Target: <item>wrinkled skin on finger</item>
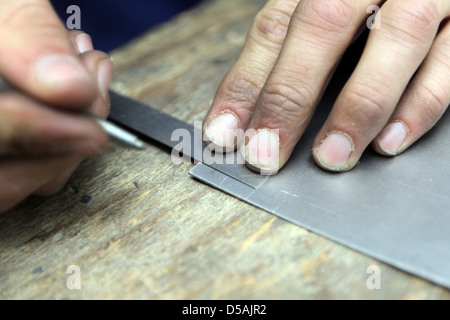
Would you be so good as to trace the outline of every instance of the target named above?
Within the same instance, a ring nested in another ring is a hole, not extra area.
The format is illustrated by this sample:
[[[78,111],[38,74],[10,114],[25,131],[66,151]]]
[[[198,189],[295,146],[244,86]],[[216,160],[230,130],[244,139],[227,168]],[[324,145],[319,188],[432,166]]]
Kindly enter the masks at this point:
[[[312,0],[293,1],[270,0],[256,17],[239,58],[221,83],[204,122],[203,133],[210,148],[220,151],[240,150],[250,169],[267,174],[275,174],[286,163],[308,125],[322,95],[345,50],[369,23],[373,8],[379,8],[365,49],[356,68],[337,99],[326,121],[317,136],[312,147],[314,160],[322,169],[338,172],[350,170],[355,167],[365,149],[371,144],[379,154],[394,156],[403,152],[433,126],[446,110],[450,102],[450,27],[448,21],[450,14],[450,2],[446,0],[400,0],[396,1]],[[250,132],[245,139],[239,139],[241,131]]]

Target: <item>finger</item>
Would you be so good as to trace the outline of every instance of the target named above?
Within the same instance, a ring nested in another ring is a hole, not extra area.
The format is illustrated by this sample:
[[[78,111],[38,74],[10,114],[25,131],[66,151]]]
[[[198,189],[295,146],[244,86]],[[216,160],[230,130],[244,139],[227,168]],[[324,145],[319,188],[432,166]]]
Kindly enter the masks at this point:
[[[74,49],[67,31],[55,13],[47,0],[25,0],[21,1],[5,0],[0,2],[0,53],[0,74],[11,83],[22,90],[45,102],[59,107],[78,108],[88,107],[96,96],[98,90],[94,80],[90,77]]]
[[[371,31],[365,50],[359,63],[353,74],[339,96],[331,113],[315,140],[313,149],[313,153],[316,163],[323,168],[332,171],[345,171],[354,167],[368,144],[372,141],[385,125],[399,101],[411,78],[423,61],[431,46],[438,29],[440,23],[445,15],[443,1],[399,0],[386,2],[379,12],[381,16],[381,29]]]
[[[70,156],[60,156],[60,157],[16,159],[2,160],[0,167],[0,213],[10,209],[24,199],[34,191],[54,177],[54,171],[62,169],[67,163],[67,161]]]
[[[92,39],[89,34],[82,32],[84,31],[76,30],[70,30],[69,33],[70,38],[75,49],[78,54],[81,54],[94,50]]]
[[[97,77],[99,82],[99,89],[106,92],[106,97],[100,95],[96,100],[91,108],[91,111],[99,116],[106,118],[109,111],[109,95],[107,90],[111,79],[112,71],[112,63],[105,53],[97,51],[87,52],[83,57],[83,61],[90,72],[97,73]],[[34,192],[37,195],[46,196],[55,194],[62,189],[72,174],[84,158],[79,156],[73,156],[70,160],[65,168],[60,172],[55,172],[55,178],[44,185]]]
[[[81,59],[84,65],[93,78],[97,81],[97,85],[99,89],[99,93],[89,108],[90,111],[99,116],[105,118],[108,116],[110,108],[109,92],[109,88],[113,72],[113,62],[109,55],[100,51],[88,51],[81,55]]]
[[[83,161],[84,157],[77,156],[73,156],[69,159],[64,159],[65,163],[63,167],[58,171],[53,172],[53,178],[35,190],[32,194],[39,196],[51,196],[56,194],[63,189],[69,179],[82,161]]]
[[[367,6],[381,1],[369,0],[359,1],[317,0],[305,0],[300,2],[291,20],[288,33],[279,57],[261,93],[254,113],[248,127],[252,133],[248,135],[248,143],[240,148],[249,168],[269,174],[275,173],[284,165],[307,126],[330,77],[343,54],[358,32],[361,24],[365,21]]]
[[[257,15],[252,26],[249,31],[242,53],[234,65],[226,75],[219,87],[211,107],[205,119],[203,131],[205,140],[218,151],[229,151],[235,149],[237,130],[246,128],[262,88],[277,58],[285,38],[291,16],[300,0],[270,0],[262,10]]]
[[[0,93],[0,154],[45,154],[74,153],[88,155],[97,153],[106,145],[108,138],[106,134],[96,121],[85,115],[78,113],[69,113],[51,108],[22,95],[16,92]]]
[[[444,26],[434,42],[433,46],[427,57],[413,80],[402,97],[394,113],[388,123],[374,141],[373,146],[375,150],[382,154],[391,156],[399,154],[404,151],[436,124],[450,104],[450,88],[449,84],[450,74],[450,20]]]

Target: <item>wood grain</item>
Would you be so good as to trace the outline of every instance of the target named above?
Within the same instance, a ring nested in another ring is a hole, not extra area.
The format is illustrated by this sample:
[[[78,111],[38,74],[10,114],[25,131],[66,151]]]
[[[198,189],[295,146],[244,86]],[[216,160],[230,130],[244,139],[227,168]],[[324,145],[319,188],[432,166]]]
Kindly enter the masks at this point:
[[[84,161],[63,191],[51,198],[31,198],[15,209],[0,216],[0,298],[9,299],[324,299],[450,299],[449,291],[360,254],[246,204],[191,178],[188,174],[191,164],[174,165],[167,150],[149,144],[144,152],[125,149],[112,143],[102,155]],[[115,90],[140,100],[188,122],[201,121],[206,113],[220,81],[239,53],[252,20],[265,1],[217,0],[210,1],[143,35],[112,54],[115,60],[116,70],[112,86]],[[369,265],[378,265],[381,269],[381,290],[369,290],[366,285]],[[69,290],[66,285],[69,275],[66,271],[69,265],[78,265],[81,271],[81,290]]]

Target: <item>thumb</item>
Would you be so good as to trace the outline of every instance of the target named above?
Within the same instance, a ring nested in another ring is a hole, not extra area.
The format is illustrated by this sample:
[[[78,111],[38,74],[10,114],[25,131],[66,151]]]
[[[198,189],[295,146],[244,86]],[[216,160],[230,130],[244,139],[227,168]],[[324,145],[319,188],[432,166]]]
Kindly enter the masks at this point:
[[[1,0],[0,5],[0,74],[10,83],[27,93],[49,104],[64,107],[73,108],[88,107],[96,97],[98,93],[98,87],[80,60],[72,44],[67,31],[57,16],[48,0]]]

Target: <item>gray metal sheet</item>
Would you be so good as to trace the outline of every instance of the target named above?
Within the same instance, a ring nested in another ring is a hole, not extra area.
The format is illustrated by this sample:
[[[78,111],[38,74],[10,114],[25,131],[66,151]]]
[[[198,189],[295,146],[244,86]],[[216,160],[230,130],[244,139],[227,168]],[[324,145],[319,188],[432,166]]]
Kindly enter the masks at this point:
[[[366,151],[357,167],[347,173],[331,173],[323,171],[314,163],[311,153],[311,148],[315,136],[325,120],[346,77],[339,73],[333,80],[318,107],[318,111],[285,167],[276,175],[271,177],[255,190],[239,184],[239,179],[221,179],[212,168],[199,164],[190,171],[192,175],[209,184],[249,203],[351,248],[446,287],[450,289],[450,114],[447,112],[436,126],[405,153],[394,158],[383,157],[370,150]]]
[[[327,93],[321,103],[322,112],[318,112],[286,166],[275,176],[265,177],[252,173],[242,165],[225,165],[209,166],[200,162],[189,172],[195,177],[225,192],[287,220],[356,250],[441,285],[450,288],[450,123],[450,115],[446,113],[437,126],[403,155],[393,158],[382,157],[371,151],[367,151],[356,168],[350,172],[339,174],[325,172],[316,166],[311,155],[312,141],[328,113],[327,106],[331,106],[336,94]],[[173,129],[185,128],[193,132],[193,127],[159,111],[124,97],[112,94],[112,119],[172,147],[178,142],[169,141]]]
[[[359,165],[350,172],[339,174],[326,172],[317,167],[311,156],[311,147],[315,136],[325,119],[336,97],[357,60],[348,55],[342,62],[328,88],[311,123],[286,166],[275,176],[265,177],[251,172],[242,165],[216,165],[208,166],[202,163],[203,157],[196,154],[186,154],[199,163],[190,171],[193,176],[225,192],[285,219],[363,253],[449,288],[450,282],[450,114],[446,114],[436,127],[405,153],[395,158],[382,157],[369,150],[365,152]],[[174,129],[184,128],[193,134],[199,134],[192,126],[150,107],[112,93],[112,106],[111,119],[171,147],[179,143],[169,140]]]
[[[199,179],[227,193],[294,223],[363,253],[444,286],[450,288],[450,170],[449,166],[450,154],[450,117],[447,115],[439,126],[406,153],[399,157],[389,159],[370,153],[366,154],[357,168],[344,174],[336,174],[324,172],[315,165],[311,157],[310,148],[314,135],[309,133],[297,148],[286,167],[255,190],[247,187],[236,179],[224,179],[222,174],[216,170],[201,163],[196,165],[190,173]]]

